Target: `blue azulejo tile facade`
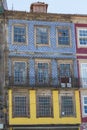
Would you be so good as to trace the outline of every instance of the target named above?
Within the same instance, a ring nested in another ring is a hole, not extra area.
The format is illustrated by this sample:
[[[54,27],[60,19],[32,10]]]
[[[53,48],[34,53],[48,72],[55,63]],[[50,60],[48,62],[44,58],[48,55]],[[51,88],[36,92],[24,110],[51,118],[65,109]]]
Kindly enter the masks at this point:
[[[9,57],[9,76],[13,75],[12,74],[10,67],[12,63],[11,59],[12,57],[19,58],[27,58],[29,63],[28,65],[29,65],[28,73],[30,78],[29,82],[32,84],[35,82],[35,78],[31,79],[33,78],[31,77],[35,77],[35,59],[49,59],[51,62],[51,69],[52,77],[58,77],[58,60],[65,60],[63,59],[72,60],[73,62],[74,72],[74,76],[77,77],[77,71],[76,54],[75,38],[75,34],[74,25],[73,23],[63,22],[55,22],[37,21],[19,20],[15,20],[11,19],[13,20],[9,20],[8,29],[8,39]],[[23,45],[13,44],[12,36],[13,38],[13,29],[12,29],[14,24],[23,24],[27,26],[27,39],[28,43],[25,45],[21,44]],[[49,28],[49,40],[50,46],[38,46],[38,48],[35,44],[35,26],[48,26]],[[58,47],[57,42],[57,33],[56,28],[59,27],[63,27],[61,26],[65,27],[69,27],[71,31],[70,40],[71,42],[71,46],[69,47]],[[56,83],[58,81],[55,81],[55,85]]]
[[[75,36],[74,29],[74,24],[72,23],[51,22],[35,21],[19,20],[9,20],[8,29],[8,38],[9,50],[11,50],[12,51],[17,49],[18,51],[31,52],[54,52],[57,53],[55,52],[63,53],[61,52],[68,53],[75,53],[75,38],[74,34]],[[15,24],[26,24],[28,29],[27,30],[28,45],[14,45],[12,42],[12,26]],[[57,45],[57,39],[56,28],[59,26],[63,26],[70,27],[71,31],[71,47],[62,48],[58,48]],[[49,26],[49,38],[50,46],[36,47],[35,44],[35,33],[34,28],[36,25],[39,26]]]

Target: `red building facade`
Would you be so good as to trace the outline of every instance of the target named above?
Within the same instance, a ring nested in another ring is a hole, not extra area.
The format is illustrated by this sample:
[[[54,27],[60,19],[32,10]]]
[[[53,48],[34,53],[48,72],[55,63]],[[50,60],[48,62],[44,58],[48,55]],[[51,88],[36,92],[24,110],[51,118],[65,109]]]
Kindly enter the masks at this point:
[[[80,87],[80,97],[81,101],[80,99],[81,105],[81,123],[82,121],[81,126],[81,130],[86,130],[87,128],[87,24],[83,24],[79,23],[81,24],[75,24],[75,28],[76,42],[76,53],[78,65],[78,76],[79,82],[78,80]]]

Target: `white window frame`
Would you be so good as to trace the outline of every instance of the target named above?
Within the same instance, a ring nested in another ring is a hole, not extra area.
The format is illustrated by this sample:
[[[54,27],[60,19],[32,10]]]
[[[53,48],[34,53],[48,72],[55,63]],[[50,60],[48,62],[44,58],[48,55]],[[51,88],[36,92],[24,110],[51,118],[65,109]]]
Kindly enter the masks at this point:
[[[86,80],[86,85],[84,81],[83,72],[82,73],[83,70],[82,65],[86,64],[87,66],[87,63],[81,63],[80,65],[81,67],[81,71],[80,69],[81,73],[81,77],[80,75],[81,79],[81,84],[83,88],[87,88],[87,82]],[[87,68],[85,68],[86,69],[87,71]],[[86,77],[85,80],[87,79]]]
[[[81,46],[80,41],[79,39],[82,38],[86,38],[87,40],[87,36],[79,36],[79,31],[82,30],[87,30],[87,27],[78,27],[76,28],[77,34],[77,44],[78,48],[87,48],[87,44],[82,44]]]
[[[87,95],[84,95],[82,98],[82,103],[83,101],[82,105],[83,103],[83,115],[87,115],[87,113],[85,113],[84,108],[84,106],[87,106],[87,104],[84,104],[84,98],[86,97],[87,99]]]

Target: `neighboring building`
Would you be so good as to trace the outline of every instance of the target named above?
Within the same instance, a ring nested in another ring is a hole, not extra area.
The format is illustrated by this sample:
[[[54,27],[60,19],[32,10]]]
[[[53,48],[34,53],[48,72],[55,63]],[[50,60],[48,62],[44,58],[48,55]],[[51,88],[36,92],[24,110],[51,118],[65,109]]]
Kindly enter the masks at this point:
[[[8,59],[7,64],[5,64],[7,78],[6,76],[6,86],[8,89],[8,129],[11,130],[36,130],[34,129],[41,130],[43,129],[48,130],[79,130],[81,122],[80,107],[79,87],[78,80],[78,74],[76,54],[75,31],[73,20],[74,15],[60,14],[53,14],[47,13],[47,4],[39,2],[40,3],[33,3],[31,6],[30,13],[26,12],[16,11],[5,11],[5,19],[8,20],[7,25],[7,40],[8,38],[7,45],[8,49],[6,52]],[[36,9],[35,7],[36,4]]]
[[[2,0],[3,2],[2,4],[5,11],[6,10],[8,9],[7,2],[6,0]]]
[[[81,105],[81,115],[82,119],[81,130],[86,130],[87,128],[87,16],[84,16],[84,20],[82,16],[81,20],[80,18],[77,24],[75,25],[76,31],[76,41],[77,45],[76,43],[77,48],[76,46],[77,50],[76,48],[77,52],[77,56],[78,68],[79,75],[80,89]]]
[[[0,0],[0,15],[4,13],[5,12],[3,11],[8,9],[7,5],[7,1],[5,0]],[[3,17],[3,19],[4,19],[4,18]]]
[[[5,24],[5,20],[4,13],[5,9],[7,9],[5,5],[6,5],[6,1],[0,0],[0,130],[5,128],[6,126],[6,119],[5,121],[6,117],[5,119],[6,106],[4,105],[6,104],[5,100],[6,102],[5,97],[5,91],[4,86],[5,88],[5,81],[4,83],[5,79],[5,72],[4,68],[5,58],[5,52],[4,54],[5,50],[6,40],[5,34],[6,35],[5,31],[6,32]]]

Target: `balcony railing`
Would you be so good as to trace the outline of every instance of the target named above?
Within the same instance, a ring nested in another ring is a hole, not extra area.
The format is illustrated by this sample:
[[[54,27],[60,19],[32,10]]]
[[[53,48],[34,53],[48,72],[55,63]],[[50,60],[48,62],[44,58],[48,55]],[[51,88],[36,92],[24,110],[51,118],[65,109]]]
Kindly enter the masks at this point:
[[[0,95],[0,123],[3,130],[4,125],[8,122],[7,121],[6,108],[6,107],[3,101],[2,95]]]
[[[42,80],[42,82],[38,82],[38,79],[34,77],[28,78],[27,78],[24,80],[15,80],[14,77],[9,77],[8,84],[7,86],[10,87],[17,87],[15,86],[20,87],[34,87],[32,88],[36,87],[35,88],[41,87],[40,88],[42,87],[47,88],[77,88],[81,87],[80,82],[79,84],[79,79],[77,78],[69,78],[69,79],[65,77],[65,78],[60,79],[60,77],[56,78],[49,77],[51,78],[48,79],[48,83],[46,80]]]

